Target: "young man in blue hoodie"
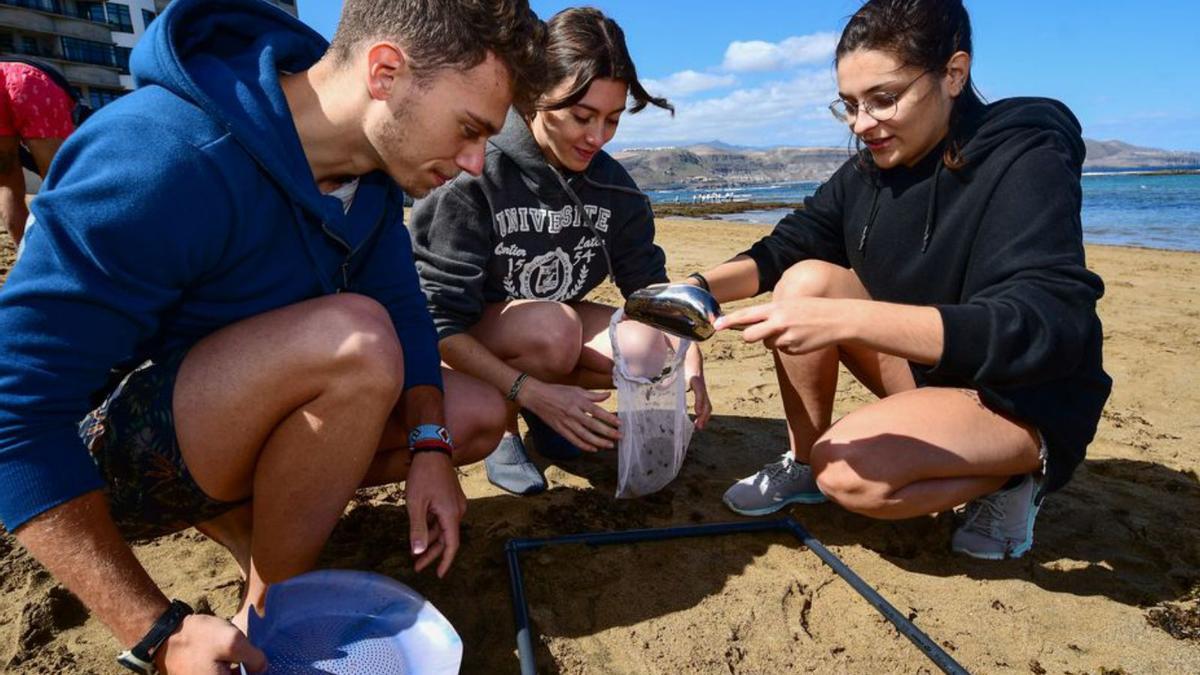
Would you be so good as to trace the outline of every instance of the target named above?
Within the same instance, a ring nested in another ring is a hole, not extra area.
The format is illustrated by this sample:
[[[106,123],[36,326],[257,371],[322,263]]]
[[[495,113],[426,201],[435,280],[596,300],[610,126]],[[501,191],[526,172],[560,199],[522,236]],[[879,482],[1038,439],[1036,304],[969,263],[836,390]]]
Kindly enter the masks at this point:
[[[486,139],[502,127],[509,104],[535,95],[536,52],[543,28],[524,0],[346,0],[334,45],[271,5],[253,0],[178,0],[155,22],[132,56],[138,90],[104,109],[64,146],[34,210],[22,254],[0,295],[0,519],[22,544],[109,626],[126,648],[120,663],[140,672],[214,672],[238,661],[259,669],[264,658],[232,624],[167,600],[134,557],[122,536],[152,536],[194,525],[228,547],[247,575],[247,605],[262,606],[266,585],[308,570],[359,485],[407,479],[411,547],[419,570],[439,559],[438,576],[445,574],[455,554],[465,501],[452,465],[478,459],[497,443],[505,422],[501,397],[479,382],[440,372],[436,337],[414,269],[402,212],[403,191],[418,198],[463,170],[480,173]]]

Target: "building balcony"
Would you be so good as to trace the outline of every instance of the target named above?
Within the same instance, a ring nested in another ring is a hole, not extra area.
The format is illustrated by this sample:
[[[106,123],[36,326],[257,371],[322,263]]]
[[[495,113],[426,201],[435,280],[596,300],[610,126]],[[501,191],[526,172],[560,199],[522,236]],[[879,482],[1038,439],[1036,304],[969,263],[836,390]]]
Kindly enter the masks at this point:
[[[58,68],[70,83],[78,86],[82,85],[112,89],[123,89],[119,69],[114,66],[93,64],[65,59],[61,56],[41,50],[31,50],[11,49],[7,46],[1,46],[0,53],[32,57],[48,63]]]
[[[120,74],[127,69],[128,50],[97,42],[83,41],[68,37],[58,36],[51,42],[43,40],[13,40],[10,34],[0,34],[0,54],[32,57],[49,63],[57,67],[72,84],[109,88],[122,88]]]
[[[69,13],[63,3],[58,0],[0,0],[0,26],[26,31],[66,36],[98,42],[112,42],[112,29],[107,23],[101,23]]]

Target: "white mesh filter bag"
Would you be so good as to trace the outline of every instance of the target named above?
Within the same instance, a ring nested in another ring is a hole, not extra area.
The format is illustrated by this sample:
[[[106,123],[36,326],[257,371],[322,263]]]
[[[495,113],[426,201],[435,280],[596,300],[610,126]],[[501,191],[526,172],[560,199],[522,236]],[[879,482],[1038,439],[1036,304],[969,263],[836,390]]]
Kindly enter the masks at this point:
[[[618,327],[625,313],[619,308],[613,316],[609,331],[614,361],[613,379],[618,393],[618,415],[621,421],[622,437],[619,444],[618,484],[616,498],[629,498],[643,496],[660,490],[676,477],[682,466],[693,431],[693,424],[687,413],[686,384],[684,373],[684,359],[691,342],[681,339],[678,351],[670,353],[659,374],[637,373],[622,355],[620,345],[622,330]]]

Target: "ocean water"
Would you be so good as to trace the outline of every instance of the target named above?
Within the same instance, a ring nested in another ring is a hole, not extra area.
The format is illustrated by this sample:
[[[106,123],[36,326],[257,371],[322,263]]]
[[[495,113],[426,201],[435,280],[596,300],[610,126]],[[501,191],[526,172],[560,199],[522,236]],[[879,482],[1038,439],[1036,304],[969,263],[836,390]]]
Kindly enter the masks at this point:
[[[1087,174],[1082,178],[1083,194],[1082,222],[1085,242],[1090,243],[1191,251],[1200,251],[1200,174],[1144,175],[1121,173]],[[778,185],[720,190],[755,202],[798,202],[815,192],[818,182],[798,182]],[[720,217],[724,219],[773,225],[786,214],[787,210],[754,210]],[[648,191],[652,202],[690,202],[700,190]]]

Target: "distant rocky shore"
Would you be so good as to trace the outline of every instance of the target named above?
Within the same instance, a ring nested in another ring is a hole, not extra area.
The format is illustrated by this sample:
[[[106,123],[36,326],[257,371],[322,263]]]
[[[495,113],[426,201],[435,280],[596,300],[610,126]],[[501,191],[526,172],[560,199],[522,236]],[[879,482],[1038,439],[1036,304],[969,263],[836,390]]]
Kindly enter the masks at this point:
[[[654,215],[659,218],[668,217],[698,218],[711,219],[720,215],[735,214],[750,211],[804,208],[802,204],[785,202],[743,202],[679,203],[669,202],[653,204]]]
[[[689,189],[722,189],[803,181],[824,181],[852,155],[853,147],[801,147],[745,148],[714,142],[678,147],[628,148],[614,153],[614,157],[622,164],[643,190]],[[1134,146],[1118,141],[1100,141],[1085,139],[1087,154],[1083,168],[1085,172],[1191,172],[1200,167],[1200,152],[1168,151]]]

